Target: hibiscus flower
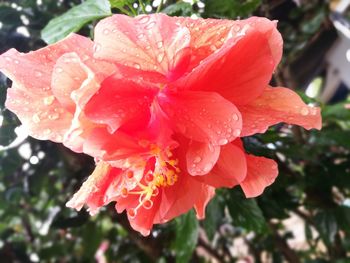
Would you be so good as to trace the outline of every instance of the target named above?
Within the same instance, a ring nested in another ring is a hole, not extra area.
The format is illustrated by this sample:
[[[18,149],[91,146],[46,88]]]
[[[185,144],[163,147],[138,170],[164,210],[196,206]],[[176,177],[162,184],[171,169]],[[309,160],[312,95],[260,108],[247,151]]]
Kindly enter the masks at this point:
[[[13,49],[0,56],[0,68],[14,83],[8,91],[6,106],[16,114],[33,137],[63,143],[76,152],[84,152],[96,158],[97,162],[96,170],[67,205],[80,209],[86,203],[91,213],[97,212],[100,207],[115,200],[118,213],[127,208],[130,222],[135,229],[146,235],[154,223],[163,223],[195,206],[199,218],[203,217],[206,204],[214,194],[214,188],[240,185],[248,198],[261,194],[265,187],[271,184],[277,175],[277,166],[274,161],[245,154],[239,138],[265,132],[268,127],[280,122],[300,125],[308,129],[321,127],[320,109],[308,106],[292,91],[284,87],[272,88],[268,83],[282,56],[282,40],[274,22],[264,18],[255,17],[240,21],[180,18],[157,14],[140,16],[133,18],[122,15],[114,15],[99,22],[96,27],[94,42],[84,37],[74,34],[55,44],[27,54],[22,54]]]

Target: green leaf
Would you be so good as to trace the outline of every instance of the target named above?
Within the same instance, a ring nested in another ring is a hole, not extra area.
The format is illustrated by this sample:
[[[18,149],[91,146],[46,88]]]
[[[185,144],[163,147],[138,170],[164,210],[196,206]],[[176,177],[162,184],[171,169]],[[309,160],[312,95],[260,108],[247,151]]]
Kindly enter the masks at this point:
[[[109,1],[112,8],[121,8],[127,5],[129,5],[133,3],[133,0],[111,0]]]
[[[41,34],[43,40],[50,44],[54,43],[64,38],[72,32],[76,32],[80,29],[87,23],[91,21],[103,18],[111,15],[110,4],[108,0],[101,0],[97,1],[93,0],[88,0],[83,3],[72,8],[68,11],[62,15],[55,18],[50,21],[46,27],[42,30]]]
[[[177,219],[176,222],[176,237],[173,246],[175,250],[176,254],[176,263],[187,263],[190,259],[195,248],[197,244],[199,231],[199,224],[197,219],[193,210]]]
[[[205,8],[204,13],[206,17],[225,17],[229,18],[246,17],[258,8],[261,3],[261,0],[247,0],[243,1],[239,0],[219,0],[221,1],[214,0],[207,0],[203,2],[205,3]]]
[[[208,205],[206,209],[206,214],[204,222],[203,220],[203,225],[207,235],[210,240],[212,240],[217,229],[220,225],[221,222],[224,217],[224,206],[223,202],[220,197],[218,195],[212,199]]]
[[[266,221],[260,208],[257,203],[255,199],[249,199],[245,198],[240,190],[237,188],[230,191],[227,199],[228,207],[230,214],[233,220],[233,225],[238,227],[242,227],[249,231],[253,231],[260,232],[266,229]]]
[[[161,11],[164,13],[174,16],[190,16],[192,13],[193,12],[192,5],[188,3],[184,2],[179,2],[170,5]]]
[[[335,239],[335,235],[338,230],[338,227],[336,219],[334,213],[330,211],[322,211],[315,215],[315,225],[323,240],[327,245],[332,245]]]

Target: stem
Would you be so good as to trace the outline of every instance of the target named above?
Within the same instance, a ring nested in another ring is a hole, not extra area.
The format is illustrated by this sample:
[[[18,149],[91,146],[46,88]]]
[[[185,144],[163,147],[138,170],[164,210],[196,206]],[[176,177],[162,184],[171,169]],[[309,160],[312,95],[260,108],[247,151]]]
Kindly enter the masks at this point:
[[[156,13],[159,13],[161,11],[163,4],[163,0],[160,0],[160,2],[157,8]]]
[[[127,4],[127,5],[132,13],[133,15],[131,16],[137,16],[138,14],[137,13],[131,4]]]
[[[147,13],[145,7],[144,2],[143,4],[143,0],[139,0],[139,4],[142,10],[143,14],[146,14]]]
[[[118,7],[117,9],[118,9],[123,13],[129,16],[134,16],[133,13],[122,7]]]

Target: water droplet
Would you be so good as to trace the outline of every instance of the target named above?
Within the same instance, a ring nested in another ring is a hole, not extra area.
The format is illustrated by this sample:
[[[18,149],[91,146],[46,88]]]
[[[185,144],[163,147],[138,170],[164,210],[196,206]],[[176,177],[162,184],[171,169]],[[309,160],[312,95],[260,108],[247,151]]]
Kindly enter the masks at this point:
[[[141,69],[141,68],[140,64],[136,63],[135,62],[134,67],[137,69]]]
[[[220,145],[224,145],[228,143],[228,140],[224,138],[225,139],[220,139],[219,142]]]
[[[51,120],[57,120],[59,118],[59,114],[57,113],[52,113],[54,114],[51,114],[47,117]]]
[[[159,49],[163,47],[163,43],[164,42],[160,41],[158,43],[157,41],[157,46]]]
[[[44,135],[48,135],[52,132],[51,131],[50,129],[46,129],[43,131]]]
[[[62,73],[63,71],[64,70],[60,67],[57,67],[56,70],[57,73]]]
[[[145,29],[148,30],[152,29],[155,25],[156,23],[157,22],[153,21],[151,22],[145,26]]]
[[[54,96],[48,96],[50,97],[45,97],[43,100],[44,104],[48,106],[52,104],[54,102],[55,98]]]
[[[16,64],[19,64],[19,61],[18,60],[14,60],[15,65]]]
[[[200,156],[196,156],[193,160],[193,164],[194,162],[196,164],[201,162],[202,158]]]
[[[97,43],[96,42],[93,49],[95,53],[96,52],[97,52],[101,50],[101,45]]]
[[[300,115],[307,116],[309,113],[309,111],[307,107],[303,107],[305,108],[302,108],[300,112],[302,114]]]
[[[163,61],[164,57],[164,53],[162,53],[158,55],[157,58],[158,63],[161,63]]]
[[[233,121],[238,121],[239,119],[239,118],[238,114],[234,113],[232,117]]]
[[[40,123],[40,121],[41,121],[39,116],[37,113],[33,115],[32,119],[34,123]]]
[[[139,23],[145,24],[146,23],[150,20],[150,17],[148,16],[143,16],[139,18]]]
[[[238,137],[241,133],[241,129],[235,129],[233,133],[234,136]]]
[[[213,165],[213,163],[208,163],[204,166],[203,171],[207,173],[208,172],[212,169]]]
[[[43,75],[41,71],[35,71],[35,76],[37,77],[41,77]]]
[[[149,45],[148,45],[144,48],[147,50],[148,50],[152,47]]]
[[[143,39],[145,36],[146,35],[142,33],[137,36],[139,40],[140,39]]]
[[[107,28],[103,30],[103,34],[108,35],[110,33],[109,28],[108,30]]]

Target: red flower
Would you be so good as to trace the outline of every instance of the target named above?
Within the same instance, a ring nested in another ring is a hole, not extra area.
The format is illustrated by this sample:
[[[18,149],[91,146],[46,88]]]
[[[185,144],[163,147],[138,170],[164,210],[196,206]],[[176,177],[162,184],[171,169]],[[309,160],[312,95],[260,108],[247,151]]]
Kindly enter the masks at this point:
[[[263,18],[254,18],[238,21],[205,19],[174,18],[159,14],[132,18],[121,15],[115,15],[103,20],[96,26],[94,43],[88,39],[74,34],[59,43],[28,54],[21,54],[13,49],[0,56],[0,67],[13,81],[13,87],[8,90],[7,107],[18,115],[33,137],[61,142],[77,152],[85,152],[98,159],[97,168],[68,205],[80,209],[86,202],[92,214],[108,202],[117,201],[117,211],[127,210],[132,227],[147,235],[154,223],[163,223],[195,206],[199,218],[204,217],[204,208],[217,187],[230,187],[240,184],[247,197],[257,196],[277,177],[277,166],[274,161],[245,154],[239,137],[265,132],[268,127],[280,122],[301,125],[308,129],[321,127],[320,109],[307,106],[293,91],[285,88],[273,88],[269,86],[270,79],[281,58],[282,52],[282,39],[276,28],[276,23]]]

